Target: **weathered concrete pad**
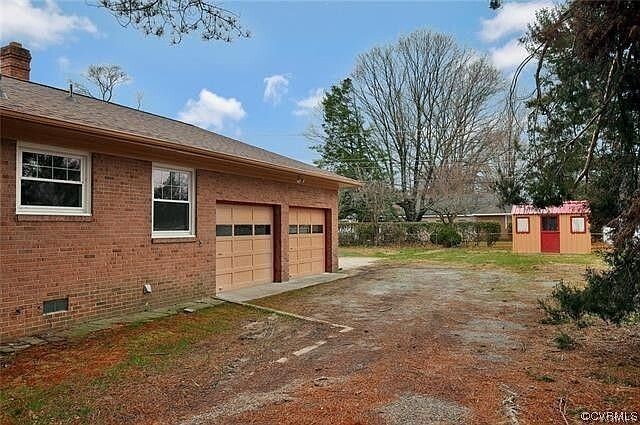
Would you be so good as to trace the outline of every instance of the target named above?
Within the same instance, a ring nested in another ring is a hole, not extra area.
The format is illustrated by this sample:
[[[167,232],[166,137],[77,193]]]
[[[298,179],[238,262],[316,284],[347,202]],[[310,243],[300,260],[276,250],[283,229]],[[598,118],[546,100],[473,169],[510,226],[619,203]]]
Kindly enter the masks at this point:
[[[346,271],[364,267],[371,265],[376,262],[380,260],[380,258],[372,257],[339,257],[339,266],[342,271]]]
[[[311,276],[293,279],[287,282],[277,283],[267,283],[245,288],[223,291],[217,294],[216,298],[227,301],[234,302],[245,302],[275,295],[290,291],[304,288],[334,281],[348,277],[348,275],[343,273],[322,273],[322,274]]]

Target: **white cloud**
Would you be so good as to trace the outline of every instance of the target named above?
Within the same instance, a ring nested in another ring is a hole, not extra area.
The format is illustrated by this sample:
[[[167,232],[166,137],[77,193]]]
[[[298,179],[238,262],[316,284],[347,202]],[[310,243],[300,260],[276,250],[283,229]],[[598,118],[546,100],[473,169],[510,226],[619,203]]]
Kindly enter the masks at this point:
[[[499,70],[505,70],[519,65],[529,54],[523,44],[517,39],[512,39],[501,47],[490,49],[492,62]]]
[[[68,57],[64,56],[59,56],[56,61],[59,69],[64,73],[69,72],[71,67],[71,63]]]
[[[323,99],[325,94],[324,89],[318,88],[310,92],[309,96],[296,102],[296,107],[293,111],[293,114],[297,116],[305,116],[310,114],[314,110],[318,108],[321,103]]]
[[[2,13],[0,13],[0,38],[4,41],[26,41],[35,47],[39,47],[62,42],[65,36],[74,31],[81,31],[97,35],[98,29],[88,18],[75,15],[65,15],[53,0],[46,0],[38,6],[34,5],[31,0],[2,0]]]
[[[269,102],[275,105],[279,104],[282,98],[288,91],[289,80],[287,76],[279,74],[274,75],[270,76],[264,78],[265,86],[264,94],[263,98],[265,102]]]
[[[523,34],[530,23],[534,22],[537,11],[544,8],[554,6],[550,0],[535,0],[528,2],[504,2],[502,7],[498,11],[495,17],[482,20],[482,28],[480,32],[480,37],[487,42],[494,42],[507,35],[516,33]]]
[[[234,98],[225,98],[214,93],[206,89],[201,89],[198,100],[189,99],[183,109],[178,115],[180,120],[208,129],[212,128],[218,130],[222,130],[227,123],[236,123],[245,117],[246,113],[241,102]]]

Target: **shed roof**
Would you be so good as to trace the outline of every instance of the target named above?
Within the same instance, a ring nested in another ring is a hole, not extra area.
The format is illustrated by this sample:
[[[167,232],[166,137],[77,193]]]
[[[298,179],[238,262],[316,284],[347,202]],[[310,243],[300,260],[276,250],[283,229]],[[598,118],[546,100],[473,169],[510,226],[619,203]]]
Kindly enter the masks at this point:
[[[100,130],[105,130],[145,137],[163,142],[169,142],[179,147],[195,148],[240,159],[255,161],[274,168],[278,167],[305,175],[310,175],[348,185],[360,185],[357,181],[353,180],[300,161],[283,156],[219,134],[183,122],[112,103],[77,94],[70,96],[68,91],[28,81],[21,80],[2,75],[0,81],[0,110],[18,113],[25,117],[42,117],[62,122],[82,125]]]
[[[511,212],[512,215],[535,215],[558,214],[588,214],[590,210],[588,201],[584,200],[579,201],[567,201],[559,206],[551,206],[544,208],[537,208],[530,204],[513,205]]]

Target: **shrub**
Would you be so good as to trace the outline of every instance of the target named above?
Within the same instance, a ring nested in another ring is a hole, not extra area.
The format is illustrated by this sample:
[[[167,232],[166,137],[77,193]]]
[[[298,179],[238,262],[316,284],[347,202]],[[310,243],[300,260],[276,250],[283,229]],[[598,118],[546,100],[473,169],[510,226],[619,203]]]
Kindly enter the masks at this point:
[[[429,232],[438,224],[432,223],[428,223],[418,222],[414,223],[408,222],[403,224],[405,233],[406,241],[410,243],[417,244],[422,244],[429,241]]]
[[[570,335],[564,332],[560,332],[554,339],[554,341],[557,347],[562,350],[570,350],[575,348],[576,343],[574,338]]]
[[[378,244],[383,245],[391,245],[400,244],[406,241],[406,234],[404,229],[399,223],[391,222],[387,222],[379,224],[379,231]]]
[[[589,270],[586,275],[586,285],[584,289],[579,289],[568,286],[562,281],[557,284],[549,299],[539,302],[550,319],[565,317],[578,321],[582,320],[586,313],[596,315],[605,320],[618,324],[627,320],[636,313],[640,312],[640,281],[637,277],[640,273],[640,243],[631,241],[626,249],[604,253],[604,260],[611,267],[603,271]]]
[[[549,323],[560,323],[569,319],[578,320],[584,315],[585,311],[584,309],[583,290],[567,285],[564,281],[560,281],[554,288],[548,299],[544,300],[539,300],[539,305],[545,312]]]
[[[479,227],[480,233],[484,233],[483,238],[489,247],[490,246],[494,245],[498,240],[500,236],[501,232],[501,227],[499,223],[495,222],[480,222],[482,223],[477,223]]]
[[[451,247],[458,246],[462,242],[462,238],[460,234],[453,227],[449,226],[442,226],[431,233],[430,238],[431,243],[437,244],[446,247]]]
[[[443,228],[452,229],[459,235],[460,241],[456,242],[458,238],[454,236],[453,247],[462,243],[474,242],[478,244],[484,240],[490,247],[499,238],[500,224],[496,222],[457,222],[451,225],[438,222],[382,222],[375,224],[368,222],[339,222],[339,243],[343,246],[399,245],[403,244],[410,245],[422,245],[442,239],[439,234]],[[438,235],[432,237],[434,233]]]

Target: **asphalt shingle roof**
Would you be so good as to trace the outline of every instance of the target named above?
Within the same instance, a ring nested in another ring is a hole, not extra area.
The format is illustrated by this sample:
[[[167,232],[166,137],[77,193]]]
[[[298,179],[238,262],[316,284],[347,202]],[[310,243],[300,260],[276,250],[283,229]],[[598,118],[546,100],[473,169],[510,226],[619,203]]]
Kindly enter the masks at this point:
[[[347,182],[351,180],[305,163],[203,129],[190,124],[89,97],[76,94],[70,97],[68,91],[32,82],[12,78],[3,75],[0,80],[0,107],[13,111],[107,130],[124,132],[153,139],[182,145],[245,159],[264,162],[274,165],[293,169],[303,174],[307,173],[332,180]]]
[[[588,214],[590,211],[589,203],[585,200],[578,201],[567,201],[559,206],[550,206],[546,208],[537,208],[530,204],[513,205],[511,214],[524,215],[533,215],[556,214]]]

